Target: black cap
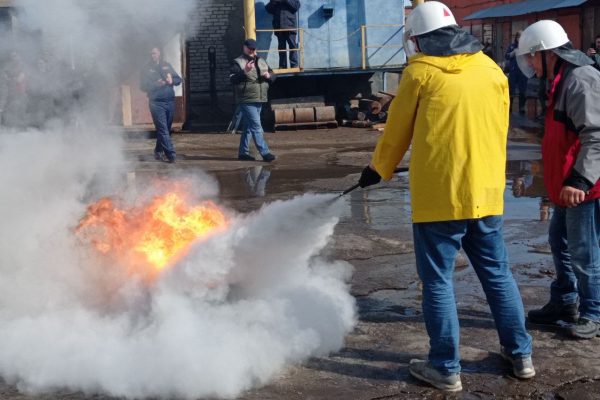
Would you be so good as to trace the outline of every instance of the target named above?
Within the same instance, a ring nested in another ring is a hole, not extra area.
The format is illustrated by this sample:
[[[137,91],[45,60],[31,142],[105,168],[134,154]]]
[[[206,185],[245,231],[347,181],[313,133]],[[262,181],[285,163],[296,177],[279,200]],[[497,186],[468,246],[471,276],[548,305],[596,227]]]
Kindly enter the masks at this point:
[[[246,39],[243,44],[247,47],[251,49],[256,49],[257,45],[256,40],[249,38],[250,39]]]

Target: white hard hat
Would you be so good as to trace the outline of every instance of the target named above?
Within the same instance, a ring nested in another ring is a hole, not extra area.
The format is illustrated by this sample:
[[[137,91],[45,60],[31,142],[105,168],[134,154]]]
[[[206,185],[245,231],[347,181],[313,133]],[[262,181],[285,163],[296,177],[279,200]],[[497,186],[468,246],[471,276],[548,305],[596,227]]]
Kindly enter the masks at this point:
[[[534,71],[527,62],[526,57],[534,55],[536,51],[553,50],[570,42],[568,37],[562,26],[553,20],[540,20],[526,28],[521,35],[519,42],[519,46],[516,54],[519,67],[524,74],[528,77],[533,77]]]
[[[566,33],[560,24],[552,20],[541,20],[526,28],[521,35],[519,42],[519,46],[517,51],[517,55],[530,54],[532,55],[538,51],[554,49],[563,45],[569,42],[569,39]]]
[[[436,1],[428,1],[416,7],[408,16],[405,23],[403,39],[406,55],[409,57],[417,53],[414,43],[409,39],[414,36],[422,35],[444,27],[457,25],[456,21],[452,13],[447,6],[440,2]]]
[[[442,3],[437,1],[427,1],[416,7],[409,15],[406,20],[405,27],[405,35],[409,37],[421,35],[447,26],[458,25],[452,13],[448,7]]]

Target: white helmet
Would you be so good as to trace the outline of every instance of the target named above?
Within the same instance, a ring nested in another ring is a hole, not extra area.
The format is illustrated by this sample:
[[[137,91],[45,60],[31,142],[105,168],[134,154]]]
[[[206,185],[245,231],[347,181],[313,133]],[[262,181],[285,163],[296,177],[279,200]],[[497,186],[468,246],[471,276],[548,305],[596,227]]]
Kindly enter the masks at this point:
[[[410,13],[406,19],[404,34],[404,39],[405,51],[409,57],[416,53],[414,45],[409,39],[412,37],[428,33],[441,28],[449,26],[458,25],[452,13],[448,7],[442,3],[437,1],[428,1],[419,5]]]
[[[535,71],[529,65],[527,61],[527,56],[533,56],[537,51],[552,50],[562,46],[570,42],[566,33],[560,24],[552,20],[541,20],[525,28],[521,36],[519,42],[519,46],[516,54],[519,67],[524,74],[529,78],[533,77]]]

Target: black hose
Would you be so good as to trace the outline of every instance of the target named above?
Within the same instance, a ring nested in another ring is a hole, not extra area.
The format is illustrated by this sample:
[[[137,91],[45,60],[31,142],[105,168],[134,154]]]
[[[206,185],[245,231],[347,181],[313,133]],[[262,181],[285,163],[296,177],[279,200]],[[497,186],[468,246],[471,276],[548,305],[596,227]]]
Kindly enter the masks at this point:
[[[361,186],[358,183],[354,185],[343,191],[339,196],[340,197],[341,197],[351,192]],[[406,172],[409,170],[408,167],[399,167],[394,170],[394,173]]]

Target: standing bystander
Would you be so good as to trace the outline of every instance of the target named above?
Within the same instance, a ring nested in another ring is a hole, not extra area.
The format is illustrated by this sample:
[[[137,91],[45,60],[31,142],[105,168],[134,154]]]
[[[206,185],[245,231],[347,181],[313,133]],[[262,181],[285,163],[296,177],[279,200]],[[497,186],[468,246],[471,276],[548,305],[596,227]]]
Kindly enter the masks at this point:
[[[25,67],[18,51],[14,50],[10,52],[10,57],[0,77],[3,81],[0,85],[3,94],[0,94],[0,107],[2,120],[2,124],[9,127],[18,128],[23,128],[28,124],[27,117],[28,87],[27,75],[25,71]]]
[[[287,68],[287,47],[289,47],[289,59],[291,68],[298,68],[298,44],[297,37],[298,19],[297,14],[300,7],[300,0],[270,0],[265,7],[267,12],[273,15],[273,21],[272,25],[275,30],[275,34],[278,40],[279,60],[279,68],[283,69]]]
[[[576,338],[590,339],[600,334],[600,181],[600,85],[600,72],[592,66],[592,61],[582,52],[575,49],[561,25],[551,20],[540,20],[524,30],[518,50],[518,64],[527,76],[547,77],[551,82],[548,109],[545,118],[545,129],[542,146],[545,185],[550,199],[555,205],[549,231],[549,241],[557,274],[550,287],[550,300],[543,308],[529,311],[528,318],[531,323],[557,324],[561,321],[574,323],[567,327],[567,333]]]
[[[262,105],[267,102],[269,85],[277,78],[264,59],[257,56],[256,51],[256,41],[248,38],[243,45],[243,54],[233,61],[230,72],[230,80],[233,85],[237,104],[237,108],[242,115],[244,127],[240,140],[238,159],[246,161],[252,161],[256,160],[249,154],[249,141],[252,136],[256,147],[265,162],[271,162],[275,160],[275,156],[270,153],[268,146],[263,136],[263,130],[261,122],[261,113]]]
[[[586,54],[594,61],[594,65],[598,68],[600,69],[600,35],[597,35],[594,42],[587,51]]]
[[[528,79],[522,72],[517,65],[516,56],[522,31],[518,30],[515,34],[514,41],[508,48],[505,57],[509,61],[508,73],[509,87],[511,106],[512,111],[512,103],[514,96],[518,95],[519,98],[518,107],[520,114],[525,114],[527,83]]]
[[[176,153],[171,140],[170,133],[175,111],[175,93],[173,87],[181,84],[181,78],[169,63],[164,61],[161,56],[161,51],[157,46],[151,49],[151,59],[141,72],[141,82],[140,86],[142,91],[146,92],[149,99],[149,107],[156,130],[157,139],[154,151],[154,156],[156,160],[166,161],[170,163],[175,163],[176,157]]]

